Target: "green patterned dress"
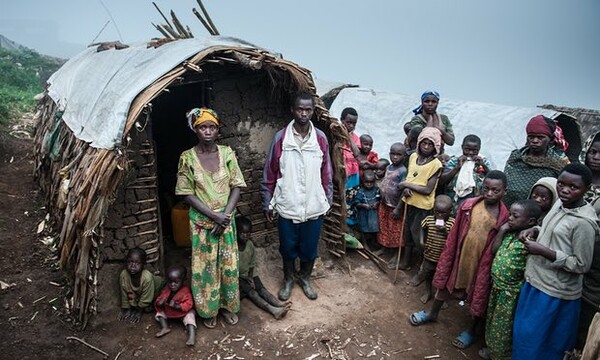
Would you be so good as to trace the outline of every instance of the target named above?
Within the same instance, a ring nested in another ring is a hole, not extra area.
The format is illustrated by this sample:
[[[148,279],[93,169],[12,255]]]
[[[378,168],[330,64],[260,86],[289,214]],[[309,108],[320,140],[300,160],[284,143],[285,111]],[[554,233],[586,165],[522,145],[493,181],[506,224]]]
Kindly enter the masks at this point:
[[[515,239],[516,233],[507,233],[504,237],[501,245],[493,260],[491,271],[492,281],[492,288],[488,304],[486,330],[485,338],[492,359],[511,359],[512,345],[512,331],[515,312],[519,296],[524,280],[524,273],[528,253],[524,244]]]
[[[189,214],[192,243],[192,273],[191,284],[196,310],[199,316],[203,318],[209,318],[217,316],[220,308],[235,313],[239,312],[238,248],[237,248],[235,222],[231,220],[231,225],[227,227],[221,236],[215,237],[209,234],[216,224],[197,210],[190,208]],[[194,195],[202,202],[214,211],[223,211],[227,204],[232,187],[246,187],[242,173],[233,150],[229,146],[218,145],[219,167],[214,173],[203,168],[193,148],[183,152],[180,157],[178,171],[176,190],[176,195]]]

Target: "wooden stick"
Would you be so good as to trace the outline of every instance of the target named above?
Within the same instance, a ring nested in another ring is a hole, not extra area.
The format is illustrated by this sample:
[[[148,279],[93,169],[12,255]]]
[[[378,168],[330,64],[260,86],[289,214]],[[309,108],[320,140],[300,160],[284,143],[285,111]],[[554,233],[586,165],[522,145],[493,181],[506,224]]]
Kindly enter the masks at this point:
[[[210,28],[210,27],[206,21],[198,11],[194,8],[192,10],[195,16],[198,18],[209,33],[209,34],[214,36],[215,35],[214,30]]]
[[[164,37],[169,39],[173,38],[169,35],[169,33],[162,29],[160,26],[153,23],[151,23]]]
[[[404,236],[404,232],[406,220],[407,204],[408,203],[404,202],[404,208],[402,216],[401,227],[400,225],[401,232],[400,232],[403,238]],[[402,246],[399,246],[398,255],[396,263],[393,284],[396,284],[398,271],[399,267],[400,258],[402,253]]]
[[[183,26],[175,14],[175,13],[172,9],[170,13],[171,14],[175,27],[184,38],[190,38],[189,34],[188,34]]]
[[[169,27],[173,28],[173,27],[169,21],[160,9],[155,2],[152,2],[152,3],[160,14],[165,21]]]
[[[157,222],[157,219],[150,219],[150,220],[139,222],[132,224],[120,227],[123,229],[126,229],[134,227],[143,225],[152,223]]]
[[[202,12],[206,18],[206,19],[210,25],[214,33],[213,35],[220,35],[219,31],[218,30],[214,24],[208,13],[203,5],[201,0],[197,0],[197,4],[198,3],[200,7]]]
[[[94,346],[90,344],[79,338],[71,336],[66,337],[67,340],[75,340],[98,352],[104,355],[104,357],[108,357],[109,355],[109,354]]]

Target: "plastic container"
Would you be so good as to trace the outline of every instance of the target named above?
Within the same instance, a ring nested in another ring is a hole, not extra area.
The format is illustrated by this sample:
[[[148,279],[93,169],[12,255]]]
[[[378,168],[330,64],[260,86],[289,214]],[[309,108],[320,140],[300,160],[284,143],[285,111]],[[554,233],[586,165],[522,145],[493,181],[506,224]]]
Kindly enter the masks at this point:
[[[191,247],[190,225],[189,216],[188,214],[189,210],[189,206],[182,202],[175,204],[171,211],[172,228],[173,238],[175,242],[178,247]]]

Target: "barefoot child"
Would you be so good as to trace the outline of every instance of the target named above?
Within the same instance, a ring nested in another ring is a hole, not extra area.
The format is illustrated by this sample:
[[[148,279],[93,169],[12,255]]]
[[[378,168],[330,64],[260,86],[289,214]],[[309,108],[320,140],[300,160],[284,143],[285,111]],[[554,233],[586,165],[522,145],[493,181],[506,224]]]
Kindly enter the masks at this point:
[[[361,233],[361,241],[363,245],[370,249],[374,246],[379,230],[378,213],[378,209],[381,198],[379,189],[375,185],[375,175],[373,171],[367,170],[362,174],[362,183],[355,197],[353,205],[357,210],[357,221],[358,227]]]
[[[539,217],[537,225],[541,225],[544,218],[549,211],[552,207],[554,203],[558,200],[558,195],[556,191],[556,178],[550,177],[543,177],[536,182],[532,188],[529,197],[529,199],[536,201],[541,208],[543,214]]]
[[[411,281],[412,286],[418,286],[421,282],[425,281],[426,285],[426,292],[420,299],[422,303],[426,303],[433,297],[432,286],[432,281],[439,257],[444,247],[448,235],[454,223],[455,219],[451,217],[452,207],[452,200],[446,195],[439,195],[435,197],[434,208],[434,214],[426,217],[421,223],[422,231],[421,238],[423,238],[425,243],[424,247],[423,260],[419,272]]]
[[[154,336],[161,337],[167,334],[171,331],[168,325],[168,319],[182,319],[188,333],[188,338],[185,345],[194,346],[195,342],[196,323],[193,298],[190,288],[183,284],[186,277],[187,271],[185,267],[181,266],[171,266],[167,271],[167,283],[155,301],[155,308],[156,312],[155,319],[160,322],[161,330]]]
[[[501,226],[494,242],[492,250],[495,254],[491,270],[492,288],[488,304],[485,340],[488,348],[480,350],[480,354],[483,358],[502,359],[510,359],[512,350],[512,329],[515,311],[520,291],[524,281],[524,274],[527,255],[527,251],[524,244],[516,239],[520,231],[536,226],[538,219],[542,213],[540,206],[533,200],[520,200],[512,204],[508,221]]]
[[[418,326],[429,322],[436,321],[444,301],[454,298],[468,301],[470,313],[473,317],[472,327],[462,332],[452,343],[455,347],[466,348],[473,343],[476,329],[483,323],[491,285],[490,276],[491,265],[493,257],[492,248],[499,226],[507,221],[510,214],[501,200],[506,191],[506,177],[503,172],[494,170],[489,172],[484,180],[482,190],[482,196],[468,199],[458,208],[455,223],[447,239],[446,244],[439,259],[432,285],[437,289],[430,313],[422,311],[411,314],[409,318],[412,325]]]
[[[254,269],[256,265],[255,248],[251,239],[252,223],[247,217],[239,216],[235,219],[238,232],[237,237],[239,256],[239,268],[240,298],[248,297],[255,305],[271,314],[274,318],[279,320],[285,316],[291,306],[291,301],[281,301],[269,292],[263,285],[259,277],[254,275]]]
[[[135,323],[139,322],[143,312],[152,312],[152,306],[155,295],[157,294],[162,284],[162,279],[144,268],[147,256],[143,249],[137,247],[129,250],[127,257],[126,268],[120,272],[121,311],[119,318],[120,322],[126,320]]]
[[[413,246],[419,243],[422,220],[428,216],[434,205],[435,191],[442,168],[442,164],[436,156],[440,154],[441,144],[441,134],[439,129],[431,127],[425,127],[419,135],[417,143],[417,151],[410,156],[406,179],[397,186],[402,193],[402,200],[395,209],[394,214],[395,218],[399,218],[405,203],[406,211],[404,220],[402,257],[399,269],[409,269]]]
[[[390,164],[390,160],[383,158],[382,158],[378,160],[376,169],[374,171],[376,177],[375,181],[375,185],[379,188],[381,188],[381,183],[385,175],[387,168]]]
[[[447,195],[451,197],[455,203],[456,210],[465,199],[475,197],[480,195],[482,183],[485,176],[491,169],[491,164],[486,158],[479,155],[481,144],[481,139],[475,135],[472,134],[465,136],[461,147],[462,151],[462,155],[458,157],[452,156],[445,167],[440,179],[440,183],[447,184]]]
[[[360,147],[359,149],[361,154],[365,160],[361,164],[361,174],[362,176],[362,171],[367,170],[376,170],[378,161],[378,153],[372,150],[373,144],[373,140],[371,136],[367,134],[364,134],[359,137],[360,143]]]
[[[406,155],[406,149],[402,143],[394,143],[390,148],[390,159],[391,163],[387,168],[384,177],[380,183],[381,203],[378,208],[379,232],[377,235],[377,243],[382,246],[381,252],[385,253],[390,256],[394,249],[399,247],[402,237],[399,220],[394,218],[393,213],[395,209],[400,201],[401,191],[397,186],[402,182],[406,176],[406,169],[403,163]]]
[[[584,165],[573,163],[564,167],[557,180],[557,191],[561,202],[556,202],[544,220],[542,227],[536,227],[521,232],[519,239],[523,241],[529,253],[525,271],[525,282],[522,288],[516,311],[513,330],[513,359],[543,359],[547,360],[562,359],[565,351],[570,351],[575,344],[581,301],[583,276],[591,266],[595,242],[599,231],[596,213],[593,207],[584,201],[584,196],[592,181],[591,171]]]

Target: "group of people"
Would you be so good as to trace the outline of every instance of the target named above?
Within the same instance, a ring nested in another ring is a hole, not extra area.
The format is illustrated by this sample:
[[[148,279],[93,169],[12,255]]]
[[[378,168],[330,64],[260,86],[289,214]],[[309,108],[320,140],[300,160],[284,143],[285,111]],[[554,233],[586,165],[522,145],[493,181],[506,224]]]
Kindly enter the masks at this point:
[[[533,117],[526,126],[527,138],[525,146],[512,152],[503,171],[493,169],[489,161],[480,154],[482,140],[475,134],[464,136],[461,155],[450,157],[444,153],[444,144],[452,145],[455,139],[451,122],[446,116],[436,113],[440,95],[432,90],[424,93],[411,121],[404,125],[405,141],[391,144],[388,159],[380,158],[372,149],[373,137],[353,134],[358,118],[357,110],[345,108],[340,118],[350,135],[350,140],[344,150],[347,175],[346,190],[347,224],[361,240],[363,246],[377,255],[388,259],[388,268],[406,270],[417,264],[419,269],[409,282],[416,287],[425,281],[425,292],[420,299],[424,304],[433,299],[430,311],[421,310],[410,314],[409,321],[414,327],[436,321],[447,300],[456,299],[468,302],[472,324],[451,343],[458,348],[467,348],[481,335],[486,345],[478,353],[485,359],[563,359],[565,353],[585,345],[588,330],[596,314],[596,327],[600,326],[600,235],[598,223],[600,188],[600,135],[594,133],[585,144],[578,163],[571,163],[564,152],[568,146],[557,123],[541,115]],[[600,340],[596,338],[586,350],[585,359],[596,359]],[[413,254],[418,256],[420,263],[415,263]]]
[[[563,353],[584,344],[587,330],[600,305],[600,248],[596,200],[600,197],[600,137],[595,134],[585,143],[580,163],[570,163],[564,152],[568,145],[555,121],[540,115],[531,119],[527,126],[527,141],[524,147],[513,151],[502,172],[493,167],[481,153],[481,139],[472,133],[462,140],[462,155],[450,157],[444,153],[444,145],[456,142],[449,118],[437,112],[439,93],[425,92],[412,120],[403,127],[407,138],[390,146],[389,159],[380,158],[372,149],[374,138],[354,133],[359,114],[352,108],[345,108],[340,119],[349,141],[344,148],[347,224],[373,253],[388,259],[390,268],[409,270],[420,258],[419,270],[410,281],[415,287],[424,282],[426,290],[421,299],[424,304],[433,299],[431,310],[412,313],[408,321],[416,326],[435,321],[449,299],[467,300],[474,322],[452,342],[461,349],[469,346],[484,332],[486,347],[479,352],[482,357],[496,359],[562,359]],[[310,94],[297,94],[291,105],[292,120],[275,134],[266,159],[260,188],[266,220],[277,224],[284,277],[277,298],[269,293],[254,274],[256,264],[254,247],[250,238],[252,222],[234,213],[241,190],[246,185],[232,148],[216,143],[220,125],[217,114],[209,108],[192,109],[187,115],[189,127],[198,136],[199,144],[181,154],[176,191],[190,206],[190,225],[192,241],[191,289],[183,285],[186,276],[185,265],[168,268],[166,285],[146,270],[143,250],[135,248],[128,253],[126,269],[121,273],[122,305],[121,319],[138,322],[142,312],[154,310],[161,327],[157,337],[169,333],[167,318],[182,318],[188,332],[187,345],[194,345],[196,313],[208,329],[215,326],[219,313],[228,324],[237,324],[241,298],[247,297],[278,319],[287,313],[294,284],[298,283],[306,297],[313,300],[319,297],[311,281],[323,220],[333,201],[333,170],[327,136],[311,122],[316,102]]]

